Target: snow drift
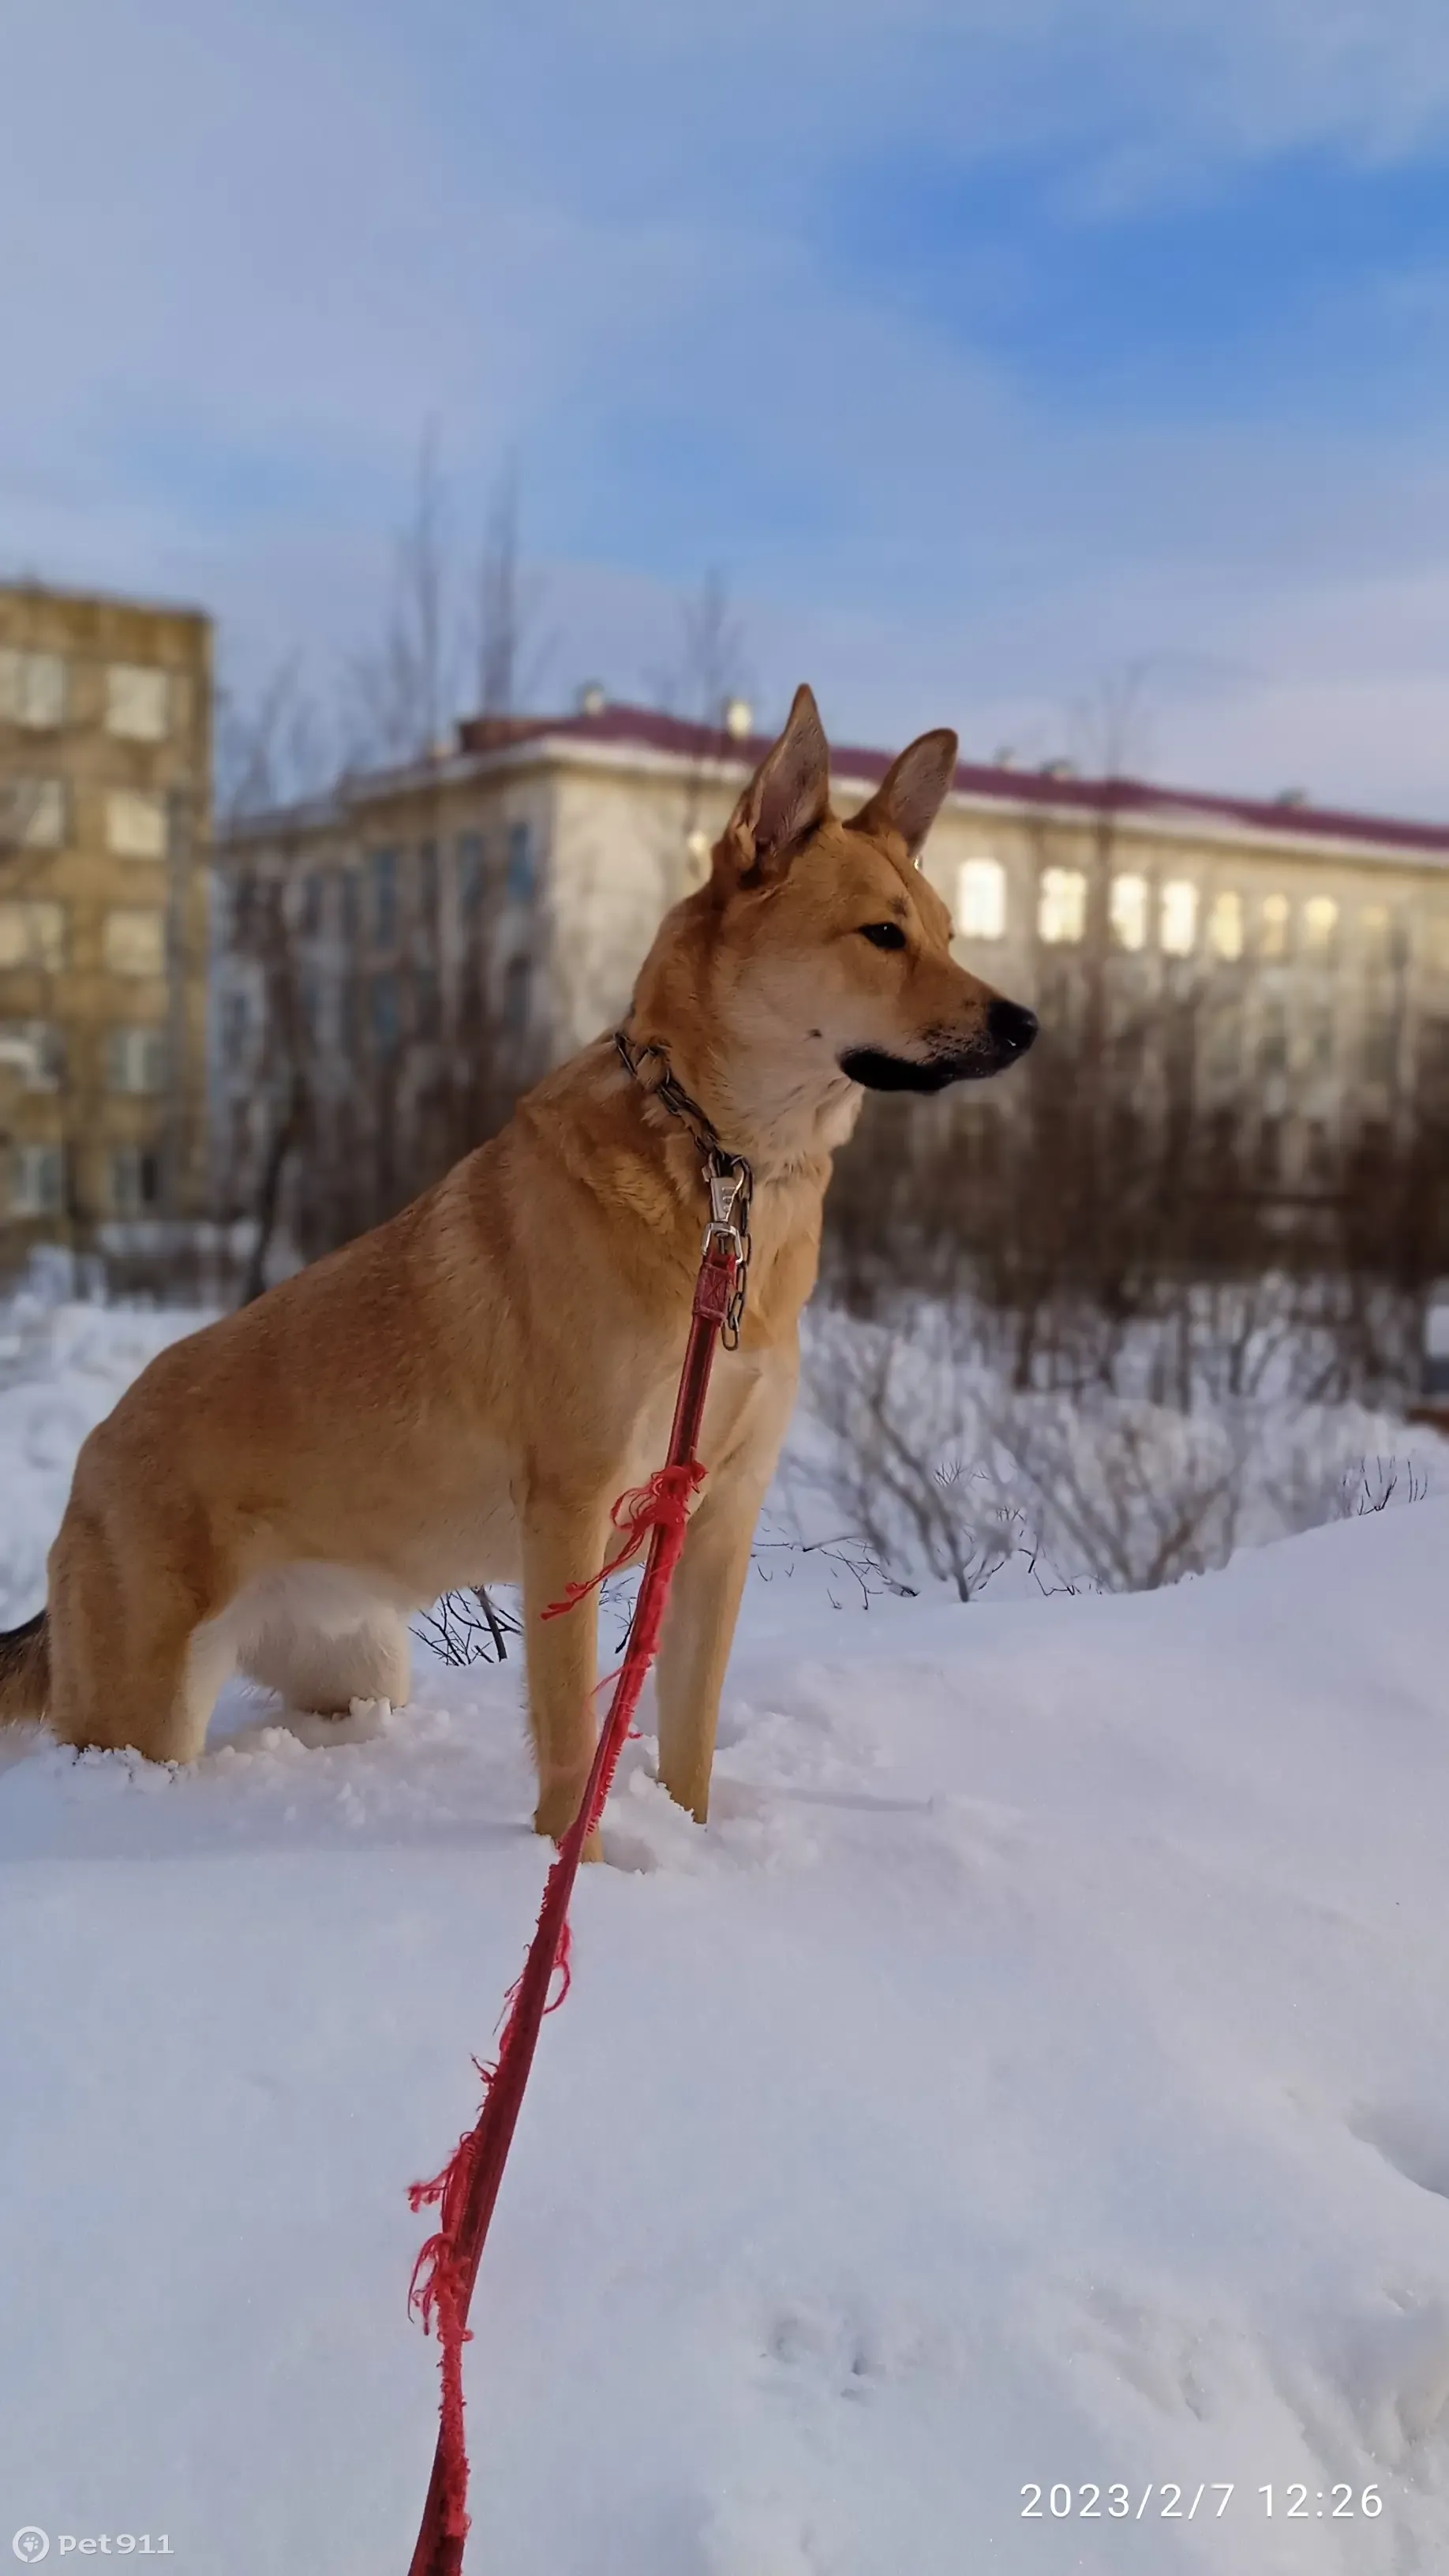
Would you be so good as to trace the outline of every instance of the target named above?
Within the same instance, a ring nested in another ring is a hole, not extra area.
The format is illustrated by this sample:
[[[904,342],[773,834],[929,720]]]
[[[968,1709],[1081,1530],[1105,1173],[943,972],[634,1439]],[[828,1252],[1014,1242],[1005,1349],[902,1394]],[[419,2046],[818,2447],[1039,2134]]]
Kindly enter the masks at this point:
[[[1308,1533],[1148,1596],[830,1604],[810,1565],[753,1587],[732,1668],[712,1825],[696,1829],[652,1783],[648,1737],[631,1747],[605,1829],[611,1862],[580,1887],[574,1995],[548,2027],[481,2279],[468,2365],[476,2567],[521,2576],[1058,2576],[1384,2574],[1449,2565],[1449,1503],[1430,1500]],[[184,1776],[13,1735],[0,1755],[0,2044],[5,2078],[0,2534],[150,2535],[197,2576],[402,2576],[432,2455],[437,2357],[404,2314],[422,2225],[404,2199],[473,2115],[476,2080],[542,1884],[515,1667],[450,1672],[422,1658],[416,1703],[331,1727],[233,1696],[204,1763]],[[80,1417],[17,1387],[0,1412],[14,1477],[4,1534],[38,1555]]]

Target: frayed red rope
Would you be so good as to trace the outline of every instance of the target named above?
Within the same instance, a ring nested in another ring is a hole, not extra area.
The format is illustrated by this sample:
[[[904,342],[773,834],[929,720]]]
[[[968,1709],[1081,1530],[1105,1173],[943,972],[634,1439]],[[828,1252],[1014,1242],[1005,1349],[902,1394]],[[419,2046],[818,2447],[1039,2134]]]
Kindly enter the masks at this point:
[[[542,2016],[559,2008],[570,1992],[572,1936],[567,1907],[585,1841],[600,1821],[647,1674],[657,1651],[673,1576],[687,1535],[689,1504],[707,1472],[696,1460],[661,1470],[638,1493],[621,1497],[611,1518],[632,1532],[629,1554],[648,1529],[656,1538],[636,1604],[616,1687],[581,1810],[551,1863],[524,1969],[507,1997],[497,2056],[491,2067],[475,2061],[484,2087],[479,2115],[440,2174],[408,2189],[411,2208],[438,2207],[440,2224],[417,2255],[407,2305],[440,2344],[441,2406],[435,2469],[437,2527],[460,2554],[469,2528],[466,2500],[469,2475],[464,2418],[463,2349],[472,2336],[466,2319],[491,2200],[479,2226],[470,2211],[494,2112],[508,2125],[497,2160],[500,2169]],[[558,1615],[597,1586],[598,1576],[543,1615]],[[539,2007],[536,1982],[548,1955],[546,1998]]]
[[[705,1478],[706,1469],[695,1459],[679,1465],[668,1465],[656,1471],[644,1486],[624,1492],[613,1504],[610,1515],[611,1525],[625,1534],[625,1545],[591,1577],[571,1583],[561,1599],[547,1606],[541,1614],[545,1621],[564,1615],[634,1559],[650,1532],[686,1517],[691,1500]]]

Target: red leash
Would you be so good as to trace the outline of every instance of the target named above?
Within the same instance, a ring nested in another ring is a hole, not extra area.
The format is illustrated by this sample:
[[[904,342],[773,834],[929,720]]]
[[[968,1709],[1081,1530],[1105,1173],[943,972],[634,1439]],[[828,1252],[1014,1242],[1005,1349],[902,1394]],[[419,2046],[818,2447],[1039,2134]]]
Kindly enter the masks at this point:
[[[650,1534],[649,1552],[612,1701],[580,1807],[549,1870],[537,1924],[521,1977],[511,1993],[495,2066],[482,2071],[486,2090],[477,2123],[461,2139],[444,2173],[409,2192],[413,2209],[439,2205],[439,2227],[419,2254],[408,2302],[429,2330],[435,2323],[441,2349],[440,2426],[430,2484],[408,2576],[460,2576],[469,2525],[462,2360],[475,2281],[544,2017],[568,1992],[570,1935],[568,1908],[586,1837],[601,1817],[647,1673],[656,1654],[671,1582],[685,1542],[689,1504],[707,1473],[695,1454],[716,1349],[722,1328],[739,1321],[735,1298],[741,1236],[732,1219],[741,1178],[707,1169],[713,1213],[694,1294],[691,1324],[666,1461],[646,1487],[619,1499],[612,1516],[628,1541],[603,1574],[624,1564]],[[581,1582],[543,1616],[564,1613],[594,1585]],[[551,2004],[549,1995],[558,1970],[563,1981]]]

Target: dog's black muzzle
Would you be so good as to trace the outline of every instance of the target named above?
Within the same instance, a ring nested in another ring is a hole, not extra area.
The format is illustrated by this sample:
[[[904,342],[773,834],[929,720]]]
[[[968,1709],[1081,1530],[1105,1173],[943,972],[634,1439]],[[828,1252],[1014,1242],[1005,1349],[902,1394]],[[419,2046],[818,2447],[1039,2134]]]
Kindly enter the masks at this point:
[[[960,1081],[987,1079],[1005,1069],[1030,1048],[1038,1032],[1038,1017],[1030,1009],[998,996],[989,1003],[983,1034],[964,1048],[946,1043],[934,1045],[929,1056],[915,1060],[872,1048],[849,1050],[839,1059],[841,1068],[850,1079],[872,1090],[934,1093]]]

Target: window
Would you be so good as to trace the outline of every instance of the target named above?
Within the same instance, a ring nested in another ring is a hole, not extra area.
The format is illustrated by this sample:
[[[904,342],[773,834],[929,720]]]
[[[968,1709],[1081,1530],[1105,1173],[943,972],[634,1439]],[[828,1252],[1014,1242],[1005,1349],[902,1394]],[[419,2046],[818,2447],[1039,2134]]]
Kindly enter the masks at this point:
[[[1362,908],[1358,916],[1359,939],[1363,961],[1366,966],[1380,969],[1387,968],[1392,961],[1391,914],[1386,906],[1373,905]]]
[[[222,997],[220,1021],[221,1048],[224,1058],[233,1059],[245,1054],[251,1030],[251,998],[244,989],[232,989]]]
[[[356,871],[351,869],[344,872],[340,880],[340,904],[342,936],[345,946],[354,950],[360,939],[361,917],[361,903],[359,879]]]
[[[413,998],[415,1035],[422,1041],[435,1040],[439,1033],[441,1018],[440,986],[437,973],[430,968],[419,968],[415,970]]]
[[[1046,944],[1065,944],[1078,942],[1083,938],[1085,926],[1086,882],[1084,874],[1077,870],[1047,868],[1041,876],[1038,915],[1039,936]]]
[[[1258,952],[1264,959],[1281,959],[1287,955],[1290,911],[1288,899],[1280,894],[1270,894],[1262,899],[1259,916]]]
[[[57,848],[64,842],[67,804],[61,780],[16,777],[0,782],[0,850],[7,844],[29,849]]]
[[[374,1049],[381,1055],[393,1054],[398,1045],[400,1029],[399,986],[396,973],[386,972],[373,975],[370,986],[370,1032]]]
[[[469,831],[459,836],[456,851],[460,906],[465,918],[474,916],[480,908],[483,896],[485,863],[483,834]]]
[[[1242,1031],[1239,1013],[1236,1007],[1214,1009],[1208,1028],[1204,1052],[1207,1069],[1215,1081],[1226,1082],[1236,1079],[1241,1068],[1242,1052]]]
[[[1337,1015],[1332,1006],[1326,1003],[1314,1009],[1307,1024],[1307,1049],[1308,1069],[1315,1077],[1324,1078],[1332,1072],[1335,1058],[1336,1026]]]
[[[1147,880],[1138,874],[1123,874],[1113,877],[1110,896],[1110,924],[1114,942],[1124,950],[1139,951],[1145,947],[1147,935],[1149,890]]]
[[[535,892],[536,867],[532,826],[525,820],[513,822],[508,828],[507,845],[506,890],[509,899],[519,902],[529,901]]]
[[[63,1077],[65,1066],[64,1032],[53,1023],[38,1020],[0,1021],[0,1066],[8,1066],[19,1073],[25,1090],[44,1091],[57,1089]]]
[[[0,901],[0,968],[37,968],[43,971],[56,971],[64,962],[65,934],[65,908],[58,903],[41,901]]]
[[[151,1095],[164,1091],[166,1080],[167,1050],[166,1032],[161,1028],[145,1026],[119,1026],[109,1029],[106,1046],[106,1089],[112,1093]],[[233,1002],[243,997],[233,995],[228,998]]]
[[[0,647],[0,717],[18,726],[39,730],[57,729],[64,721],[67,695],[67,669],[60,654]]]
[[[1285,1074],[1288,1062],[1288,1029],[1285,1005],[1279,996],[1267,996],[1263,1003],[1260,1022],[1258,1056],[1260,1074],[1265,1077]]]
[[[141,1216],[157,1205],[160,1195],[159,1159],[154,1151],[132,1144],[113,1148],[109,1157],[110,1202],[113,1212],[124,1217]]]
[[[1284,1127],[1281,1119],[1269,1118],[1262,1121],[1258,1133],[1254,1158],[1255,1176],[1260,1186],[1271,1189],[1280,1184],[1284,1158]]]
[[[112,790],[106,799],[106,837],[108,849],[115,855],[135,859],[149,860],[165,858],[168,838],[166,802],[162,794],[148,791]]]
[[[436,840],[426,840],[418,846],[418,898],[420,914],[425,923],[430,924],[436,922],[438,907],[438,850]]]
[[[1198,889],[1192,881],[1176,880],[1162,885],[1160,901],[1160,942],[1163,953],[1184,958],[1192,953],[1196,942],[1198,903]]]
[[[396,946],[398,931],[398,863],[396,850],[382,849],[370,852],[367,863],[370,903],[372,945],[386,949]]]
[[[299,926],[303,936],[316,937],[322,929],[325,880],[320,871],[312,870],[303,874],[300,880],[299,905]]]
[[[1426,1087],[1437,1102],[1442,1102],[1445,1093],[1449,1091],[1449,1016],[1438,1014],[1424,1018],[1420,1025],[1419,1040],[1419,1062]]]
[[[1209,943],[1215,955],[1225,962],[1234,962],[1242,958],[1245,944],[1243,897],[1237,892],[1225,890],[1215,895],[1209,915],[1208,928]]]
[[[1377,1010],[1370,1013],[1365,1021],[1363,1037],[1363,1076],[1368,1083],[1386,1087],[1394,1081],[1398,1061],[1399,1017],[1394,1011]]]
[[[158,909],[120,908],[109,911],[104,918],[103,951],[105,964],[112,973],[141,976],[160,975],[165,967],[164,915]]]
[[[1006,926],[1006,892],[1005,871],[998,861],[989,857],[972,857],[962,862],[958,870],[957,887],[956,928],[961,937],[994,940],[1004,937]]]
[[[1321,964],[1331,963],[1337,953],[1338,907],[1336,902],[1326,897],[1312,897],[1304,904],[1302,917],[1304,954],[1308,959]]]
[[[18,1216],[43,1217],[60,1214],[64,1204],[64,1148],[55,1144],[24,1142],[12,1146],[10,1172],[10,1212]]]
[[[168,730],[169,708],[169,675],[161,668],[117,662],[107,667],[105,727],[112,735],[133,740],[154,742],[164,739]]]
[[[322,1042],[324,1011],[324,995],[320,979],[315,975],[306,975],[301,979],[298,996],[302,1030],[307,1043],[314,1051],[319,1050]]]
[[[521,1040],[527,1033],[531,1006],[531,965],[527,956],[515,956],[508,962],[504,982],[504,1025],[507,1033],[513,1040]]]

